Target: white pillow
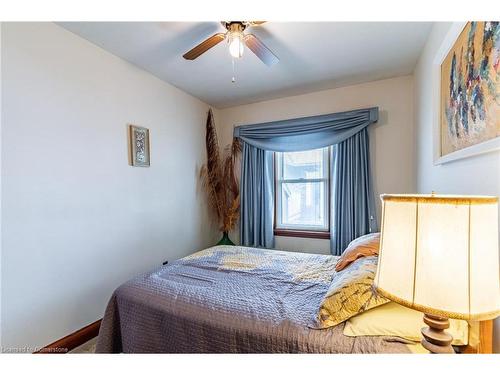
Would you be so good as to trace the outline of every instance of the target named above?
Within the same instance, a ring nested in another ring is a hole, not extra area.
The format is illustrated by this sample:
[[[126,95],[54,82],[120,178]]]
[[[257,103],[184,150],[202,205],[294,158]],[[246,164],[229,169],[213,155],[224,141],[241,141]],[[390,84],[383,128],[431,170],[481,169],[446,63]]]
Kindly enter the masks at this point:
[[[421,332],[421,328],[427,326],[423,321],[423,313],[405,307],[394,302],[391,302],[384,305],[366,311],[347,320],[343,331],[344,335],[353,337],[358,336],[394,336],[403,338],[411,341],[420,342],[422,338]],[[467,345],[469,330],[467,321],[450,319],[450,328],[445,330],[453,336],[453,345]]]

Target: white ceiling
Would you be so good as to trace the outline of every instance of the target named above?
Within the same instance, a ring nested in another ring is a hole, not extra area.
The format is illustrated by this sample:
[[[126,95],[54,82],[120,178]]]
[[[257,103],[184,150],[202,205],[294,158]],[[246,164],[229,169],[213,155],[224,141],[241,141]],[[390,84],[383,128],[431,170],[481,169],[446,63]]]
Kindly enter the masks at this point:
[[[269,68],[247,49],[242,58],[236,61],[236,83],[231,83],[232,65],[227,44],[222,42],[193,61],[183,60],[182,55],[197,44],[213,34],[225,30],[219,22],[190,23],[186,22],[78,22],[66,23],[60,25],[122,58],[144,69],[213,106],[221,108],[381,79],[412,73],[433,23],[389,22],[308,22],[268,22],[261,26],[248,29],[265,43],[281,60],[278,64]]]

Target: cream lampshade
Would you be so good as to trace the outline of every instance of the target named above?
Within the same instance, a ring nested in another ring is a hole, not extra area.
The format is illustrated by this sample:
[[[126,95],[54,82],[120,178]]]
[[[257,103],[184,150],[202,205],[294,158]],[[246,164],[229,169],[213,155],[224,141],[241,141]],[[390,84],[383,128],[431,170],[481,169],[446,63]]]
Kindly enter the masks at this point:
[[[492,319],[500,315],[500,275],[498,237],[498,198],[478,196],[400,195],[382,195],[382,224],[378,267],[374,282],[378,292],[385,297],[405,306],[425,313],[424,320],[430,327],[422,329],[423,338],[422,345],[432,352],[452,353],[451,337],[443,330],[449,326],[448,318],[468,320],[485,320]]]

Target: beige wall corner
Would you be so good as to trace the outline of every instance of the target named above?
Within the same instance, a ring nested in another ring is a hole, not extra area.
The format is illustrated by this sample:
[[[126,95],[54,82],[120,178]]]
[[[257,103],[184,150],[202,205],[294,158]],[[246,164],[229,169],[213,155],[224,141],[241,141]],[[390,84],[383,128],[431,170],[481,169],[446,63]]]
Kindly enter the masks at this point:
[[[413,105],[413,76],[403,76],[399,77],[300,95],[222,109],[219,112],[218,128],[221,142],[228,145],[231,141],[234,126],[331,113],[377,106],[380,112],[380,120],[369,127],[372,170],[378,213],[380,218],[380,203],[378,196],[383,193],[416,193],[416,171]],[[295,238],[277,237],[276,244],[277,248],[310,252],[329,253],[329,241]]]

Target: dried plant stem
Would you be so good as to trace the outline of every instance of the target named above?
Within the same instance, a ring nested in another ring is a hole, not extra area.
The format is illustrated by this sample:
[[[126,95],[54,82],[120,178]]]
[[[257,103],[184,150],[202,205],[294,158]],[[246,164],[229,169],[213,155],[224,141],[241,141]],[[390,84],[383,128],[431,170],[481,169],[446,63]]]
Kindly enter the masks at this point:
[[[234,138],[232,144],[226,147],[221,157],[212,111],[209,109],[206,125],[206,141],[207,163],[201,167],[200,176],[205,192],[206,192],[211,212],[214,217],[219,223],[221,231],[227,232],[235,228],[238,219],[240,205],[239,194],[239,186],[238,181],[235,175],[235,167],[237,158],[241,151],[241,144],[238,139]]]

